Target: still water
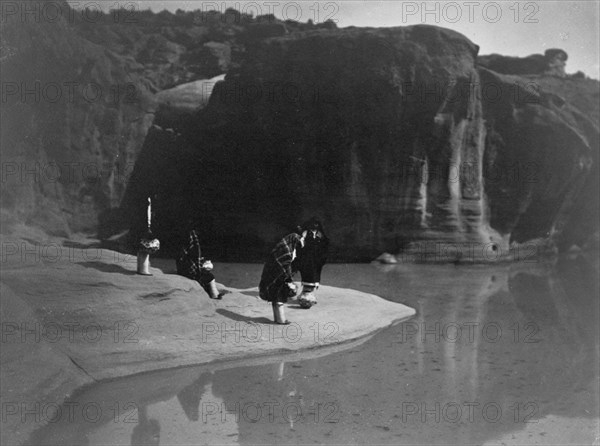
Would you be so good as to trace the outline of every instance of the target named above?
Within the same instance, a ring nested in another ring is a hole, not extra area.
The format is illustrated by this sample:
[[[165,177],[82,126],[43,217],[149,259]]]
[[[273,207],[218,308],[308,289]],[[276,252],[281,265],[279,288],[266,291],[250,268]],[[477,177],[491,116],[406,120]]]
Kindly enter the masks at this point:
[[[539,263],[487,266],[422,265],[327,265],[322,279],[325,284],[361,290],[414,307],[418,315],[341,352],[317,358],[271,357],[262,365],[222,368],[205,366],[158,372],[100,384],[81,390],[62,406],[61,419],[35,431],[27,444],[94,445],[287,444],[409,444],[413,445],[528,444],[598,444],[599,401],[599,275],[597,258],[580,256]],[[217,264],[218,281],[236,288],[255,286],[261,265]],[[318,305],[309,311],[318,312]]]

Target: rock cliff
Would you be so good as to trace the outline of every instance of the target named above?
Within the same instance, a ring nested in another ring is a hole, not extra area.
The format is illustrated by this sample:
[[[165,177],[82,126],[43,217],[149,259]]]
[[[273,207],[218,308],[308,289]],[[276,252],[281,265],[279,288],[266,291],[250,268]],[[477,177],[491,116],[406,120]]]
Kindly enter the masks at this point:
[[[510,74],[511,68],[494,71],[478,63],[478,47],[463,36],[447,29],[421,25],[403,28],[314,30],[269,38],[250,48],[243,62],[216,85],[208,105],[174,132],[156,128],[149,134],[123,206],[130,208],[144,196],[157,194],[157,223],[166,241],[177,222],[190,216],[200,221],[206,245],[219,257],[234,259],[258,259],[273,240],[306,216],[317,215],[324,220],[333,244],[333,259],[365,260],[385,251],[412,256],[410,260],[451,261],[519,260],[575,243],[582,246],[598,228],[598,194],[590,189],[598,180],[598,107],[582,98],[598,94],[598,82],[540,74],[529,76]]]
[[[333,241],[332,260],[367,260],[387,251],[414,260],[451,261],[521,258],[540,251],[590,246],[598,236],[598,130],[599,124],[598,81],[565,74],[566,53],[559,49],[521,59],[496,55],[478,56],[478,47],[457,32],[429,26],[379,29],[337,28],[331,23],[309,24],[279,21],[272,16],[250,17],[233,10],[221,13],[125,11],[90,16],[61,3],[63,10],[58,20],[26,20],[18,13],[2,17],[2,133],[2,231],[24,222],[56,235],[93,231],[105,238],[131,225],[139,217],[138,204],[150,195],[155,197],[155,224],[168,252],[171,233],[188,215],[200,221],[207,250],[220,259],[259,260],[275,239],[309,215],[321,216]],[[42,8],[43,2],[29,1],[29,9]]]
[[[1,110],[2,184],[1,195],[3,232],[9,231],[22,222],[42,228],[54,235],[68,235],[73,232],[98,232],[102,236],[125,224],[113,215],[120,205],[132,171],[158,107],[163,105],[162,119],[172,113],[167,106],[172,94],[161,93],[223,74],[243,58],[246,46],[256,41],[255,34],[264,28],[277,26],[287,33],[319,26],[291,22],[285,24],[270,16],[253,17],[234,11],[159,13],[132,10],[133,2],[124,9],[101,13],[95,3],[88,3],[89,10],[72,9],[67,2],[51,2],[24,0],[3,4],[0,19],[2,94]],[[175,108],[183,104],[179,99]]]
[[[2,200],[3,224],[9,226],[14,220],[45,228],[50,234],[67,235],[72,231],[95,231],[99,212],[118,205],[126,187],[125,175],[130,174],[148,129],[153,120],[154,99],[145,86],[145,80],[140,72],[141,67],[135,60],[121,57],[104,47],[80,37],[74,27],[65,18],[52,22],[30,20],[24,22],[20,15],[2,17],[2,43],[3,47],[2,74],[1,140],[2,154]]]

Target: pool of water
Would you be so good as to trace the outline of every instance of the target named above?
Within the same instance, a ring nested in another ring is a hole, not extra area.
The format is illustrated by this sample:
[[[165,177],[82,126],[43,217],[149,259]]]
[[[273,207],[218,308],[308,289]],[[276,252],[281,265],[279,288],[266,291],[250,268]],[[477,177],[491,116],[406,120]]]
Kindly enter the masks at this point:
[[[257,366],[190,367],[141,375],[100,384],[79,391],[60,408],[61,417],[34,432],[27,444],[95,445],[286,444],[598,444],[599,314],[598,260],[581,256],[548,262],[490,266],[418,265],[327,265],[322,279],[325,284],[369,292],[414,307],[418,315],[342,352],[316,358],[274,357]],[[260,273],[261,265],[216,264],[217,280],[233,287],[255,286]],[[318,312],[318,305],[309,311]]]

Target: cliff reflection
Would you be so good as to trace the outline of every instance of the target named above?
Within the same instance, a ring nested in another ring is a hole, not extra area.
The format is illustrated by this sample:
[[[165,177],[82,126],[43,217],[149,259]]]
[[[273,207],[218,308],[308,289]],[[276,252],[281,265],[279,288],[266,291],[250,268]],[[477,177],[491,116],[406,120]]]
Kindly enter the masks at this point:
[[[167,371],[101,384],[76,394],[70,403],[98,402],[104,416],[92,424],[76,414],[75,421],[63,419],[39,429],[31,439],[31,444],[215,444],[370,443],[393,444],[480,444],[524,432],[528,441],[553,442],[553,432],[545,430],[544,419],[556,420],[553,428],[560,432],[576,421],[578,426],[571,443],[592,442],[598,415],[598,263],[579,257],[560,259],[553,263],[503,265],[494,267],[456,267],[452,265],[399,265],[393,268],[370,265],[328,265],[323,280],[330,285],[361,289],[417,308],[417,317],[384,331],[345,352],[299,361],[270,360],[270,364],[222,369],[215,366]],[[129,402],[136,404],[129,424],[122,413],[115,423],[115,401],[123,408]]]

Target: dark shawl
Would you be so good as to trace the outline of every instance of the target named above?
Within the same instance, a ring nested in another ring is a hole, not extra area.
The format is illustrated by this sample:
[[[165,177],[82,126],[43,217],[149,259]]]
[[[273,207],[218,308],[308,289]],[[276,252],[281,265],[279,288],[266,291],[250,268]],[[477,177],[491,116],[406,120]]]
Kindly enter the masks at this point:
[[[286,236],[280,241],[279,241],[271,252],[264,266],[259,287],[260,295],[261,298],[270,302],[286,302],[288,297],[288,288],[286,284],[293,281],[293,274],[296,270],[292,266],[292,256],[293,252],[300,244],[300,235],[293,233]]]
[[[176,259],[177,271],[178,274],[194,280],[198,280],[201,270],[202,258],[199,240],[195,230],[190,230],[188,236],[188,238],[185,244],[183,244]]]
[[[321,272],[323,267],[326,262],[329,245],[329,240],[326,235],[321,222],[313,218],[298,228],[299,232],[307,231],[304,248],[298,251],[296,260],[293,262],[300,273],[303,282],[310,283],[320,282]],[[316,230],[316,234],[312,233]]]

